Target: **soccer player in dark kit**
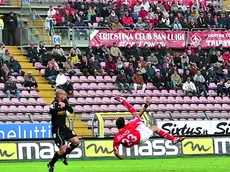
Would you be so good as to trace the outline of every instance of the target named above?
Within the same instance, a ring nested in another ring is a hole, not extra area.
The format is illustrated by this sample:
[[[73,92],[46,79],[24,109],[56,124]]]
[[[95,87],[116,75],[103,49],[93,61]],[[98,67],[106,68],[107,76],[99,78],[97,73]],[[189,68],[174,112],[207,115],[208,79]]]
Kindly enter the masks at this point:
[[[56,91],[56,96],[55,100],[51,104],[49,113],[51,114],[52,128],[53,140],[54,138],[55,144],[59,147],[59,151],[55,153],[53,159],[47,164],[49,171],[49,172],[53,172],[54,170],[54,164],[60,159],[62,159],[63,163],[68,166],[66,155],[67,155],[73,151],[79,144],[79,140],[76,134],[71,129],[66,126],[66,122],[67,110],[69,113],[73,113],[73,109],[68,103],[66,94],[67,93],[63,90],[60,89]],[[66,146],[65,141],[67,141],[71,142],[68,147]]]

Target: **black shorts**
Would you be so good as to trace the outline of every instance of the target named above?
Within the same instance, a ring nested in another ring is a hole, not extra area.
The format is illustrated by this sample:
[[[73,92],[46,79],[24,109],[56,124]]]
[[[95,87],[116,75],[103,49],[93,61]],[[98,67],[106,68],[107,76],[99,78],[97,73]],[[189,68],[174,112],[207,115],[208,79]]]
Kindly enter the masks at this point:
[[[68,140],[76,136],[77,136],[74,131],[67,127],[58,127],[54,129],[53,136],[55,143],[58,147],[62,147],[60,146],[65,145],[65,141],[70,141]]]

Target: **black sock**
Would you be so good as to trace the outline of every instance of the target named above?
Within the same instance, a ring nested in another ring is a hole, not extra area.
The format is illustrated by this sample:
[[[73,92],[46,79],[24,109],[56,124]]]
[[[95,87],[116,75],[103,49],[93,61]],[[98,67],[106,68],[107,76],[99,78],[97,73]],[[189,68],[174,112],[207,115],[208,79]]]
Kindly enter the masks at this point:
[[[65,153],[64,153],[62,157],[66,158],[66,154],[67,155],[73,151],[77,146],[72,144],[72,142],[67,148]]]
[[[50,165],[53,166],[55,166],[53,165],[57,162],[60,157],[58,153],[56,152],[54,155],[54,156],[50,162]]]

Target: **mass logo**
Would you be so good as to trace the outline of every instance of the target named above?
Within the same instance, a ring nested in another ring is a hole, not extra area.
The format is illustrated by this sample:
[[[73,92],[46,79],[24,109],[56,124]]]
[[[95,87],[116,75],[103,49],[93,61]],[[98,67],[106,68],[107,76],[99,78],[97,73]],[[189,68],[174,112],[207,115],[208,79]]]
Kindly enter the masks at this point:
[[[17,145],[14,143],[1,143],[0,146],[0,160],[12,160],[17,159]]]
[[[113,142],[112,140],[108,140],[106,141],[85,141],[85,155],[88,157],[109,157],[114,156],[113,151]]]
[[[187,155],[200,154],[213,154],[214,152],[213,144],[213,140],[209,138],[204,138],[202,139],[187,139],[182,142],[183,154]]]
[[[200,36],[199,35],[195,33],[196,34],[193,34],[190,38],[191,45],[195,45],[195,46],[199,44],[202,40]]]

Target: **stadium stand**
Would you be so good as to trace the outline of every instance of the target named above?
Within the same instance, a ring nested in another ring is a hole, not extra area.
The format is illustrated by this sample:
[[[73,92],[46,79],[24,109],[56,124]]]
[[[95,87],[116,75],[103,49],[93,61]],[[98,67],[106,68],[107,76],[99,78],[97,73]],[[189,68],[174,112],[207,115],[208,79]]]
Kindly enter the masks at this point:
[[[134,6],[135,13],[125,4],[117,6],[111,1],[105,3],[93,1],[87,2],[69,0],[62,3],[58,1],[42,1],[31,0],[31,8],[38,7],[40,15],[36,13],[33,19],[22,19],[31,30],[31,35],[21,39],[25,39],[25,43],[21,44],[24,53],[16,47],[7,46],[12,56],[20,62],[22,70],[26,74],[31,71],[38,84],[38,90],[28,90],[24,85],[24,77],[16,73],[12,73],[12,79],[17,82],[17,87],[21,92],[19,100],[15,98],[7,99],[4,90],[4,84],[0,82],[0,104],[0,122],[9,123],[50,122],[50,117],[48,113],[49,105],[54,97],[55,88],[62,88],[69,92],[69,103],[74,106],[76,115],[69,116],[74,119],[74,126],[79,136],[90,136],[92,127],[94,132],[98,135],[98,121],[92,121],[96,113],[106,113],[118,112],[117,115],[121,115],[126,109],[115,101],[113,97],[118,95],[126,98],[139,111],[144,99],[148,96],[152,97],[152,103],[148,110],[149,117],[154,117],[157,121],[178,120],[230,120],[229,92],[230,84],[228,80],[230,75],[228,50],[221,47],[207,49],[192,48],[188,45],[184,50],[158,46],[153,48],[140,48],[136,47],[122,48],[114,46],[110,47],[89,47],[88,40],[91,29],[99,29],[152,30],[156,29],[181,30],[214,30],[225,29],[229,30],[230,22],[228,14],[224,9],[217,11],[222,2],[218,1],[204,5],[200,4],[200,9],[196,5],[189,7],[192,11],[187,11],[187,7],[183,4],[158,2],[150,7],[144,4]],[[123,69],[127,82],[133,86],[133,75],[140,71],[142,79],[146,85],[146,89],[131,93],[123,93],[117,84],[117,77]],[[104,125],[104,132],[106,136],[111,136],[116,132],[115,125],[115,118],[105,118]],[[195,84],[195,91],[188,90],[189,94],[185,94],[186,89],[184,86],[188,78]],[[76,71],[71,73],[67,72],[61,76],[64,82],[57,83],[56,76],[61,69]],[[60,46],[53,43],[52,35],[61,35],[62,39]],[[6,1],[5,5],[21,6],[14,1]],[[208,18],[209,14],[213,16],[211,25]],[[130,12],[132,17],[125,15],[125,11]],[[57,11],[61,14],[50,12],[50,9]],[[27,32],[28,28],[23,28],[22,33]],[[68,56],[72,61],[66,63]],[[72,11],[72,17],[66,11]],[[103,75],[100,75],[101,69],[103,69]],[[200,16],[205,15],[204,21]],[[187,24],[184,18],[189,19]],[[191,71],[188,75],[186,70]],[[196,72],[201,70],[201,74]],[[111,55],[111,61],[108,60]]]

